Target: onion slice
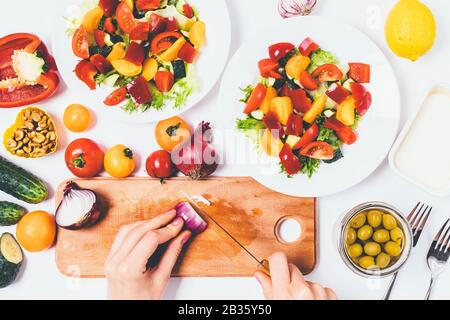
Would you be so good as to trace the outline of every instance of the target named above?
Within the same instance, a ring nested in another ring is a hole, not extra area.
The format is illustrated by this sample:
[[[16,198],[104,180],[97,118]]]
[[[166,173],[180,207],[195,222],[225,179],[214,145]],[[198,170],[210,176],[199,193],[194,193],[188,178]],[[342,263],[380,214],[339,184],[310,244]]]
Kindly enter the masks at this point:
[[[317,0],[279,0],[278,8],[280,15],[284,18],[289,18],[295,16],[304,16],[309,15],[314,8],[316,4]]]
[[[91,226],[98,222],[101,217],[98,198],[94,191],[86,189],[82,189],[73,182],[69,182],[64,191],[64,197],[57,209],[56,214],[56,222],[59,227],[70,230],[77,230]]]
[[[205,231],[208,225],[200,216],[191,205],[190,203],[186,202],[180,202],[175,208],[178,217],[181,217],[185,222],[185,227],[190,230],[194,234],[199,234]]]

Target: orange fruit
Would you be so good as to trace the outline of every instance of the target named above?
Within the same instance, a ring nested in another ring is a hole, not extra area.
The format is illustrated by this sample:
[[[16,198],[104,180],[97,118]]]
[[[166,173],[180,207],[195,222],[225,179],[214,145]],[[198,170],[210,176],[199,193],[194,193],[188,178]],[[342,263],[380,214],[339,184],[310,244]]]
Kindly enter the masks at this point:
[[[77,104],[72,104],[67,107],[64,113],[63,120],[65,125],[70,131],[78,133],[82,132],[87,130],[91,124],[91,115],[89,110],[85,106]]]
[[[16,235],[19,242],[24,249],[30,252],[39,252],[50,248],[54,243],[56,232],[56,228],[54,216],[44,211],[35,211],[25,215],[18,224],[16,228]]]

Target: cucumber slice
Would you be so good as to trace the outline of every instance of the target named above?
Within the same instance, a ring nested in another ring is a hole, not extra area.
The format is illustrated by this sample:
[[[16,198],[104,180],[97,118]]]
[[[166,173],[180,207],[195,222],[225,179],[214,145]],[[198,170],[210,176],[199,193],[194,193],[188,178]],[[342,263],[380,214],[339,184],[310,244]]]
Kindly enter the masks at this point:
[[[8,233],[3,233],[0,238],[0,288],[4,288],[10,285],[15,281],[18,274],[22,265],[23,259],[23,254],[22,250],[20,246],[12,234]]]

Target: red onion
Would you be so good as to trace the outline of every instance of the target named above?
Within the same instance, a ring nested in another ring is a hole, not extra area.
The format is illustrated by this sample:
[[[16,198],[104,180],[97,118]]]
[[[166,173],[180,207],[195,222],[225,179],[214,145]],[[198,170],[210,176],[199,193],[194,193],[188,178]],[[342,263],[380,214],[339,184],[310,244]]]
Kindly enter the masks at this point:
[[[216,171],[219,162],[219,158],[214,147],[210,144],[212,140],[212,135],[210,123],[206,122],[201,122],[190,139],[172,152],[172,160],[179,171],[195,180],[201,179],[211,175]]]
[[[181,217],[185,222],[185,227],[190,230],[194,234],[199,234],[205,231],[208,225],[199,215],[194,209],[188,202],[180,202],[175,208],[178,217]]]
[[[279,7],[278,7],[280,15],[284,18],[287,18],[300,15],[303,16],[309,15],[315,6],[317,1],[315,0],[279,0]]]
[[[101,217],[97,195],[93,191],[79,188],[79,186],[72,182],[69,182],[64,191],[64,197],[57,209],[56,214],[56,222],[59,227],[70,230],[77,230],[94,225]]]

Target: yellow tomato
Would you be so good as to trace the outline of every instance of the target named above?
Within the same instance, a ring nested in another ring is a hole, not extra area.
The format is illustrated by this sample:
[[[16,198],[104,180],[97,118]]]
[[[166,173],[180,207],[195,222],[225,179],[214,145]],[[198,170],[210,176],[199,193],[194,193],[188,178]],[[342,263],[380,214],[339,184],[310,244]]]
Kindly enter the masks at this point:
[[[110,175],[115,178],[125,178],[129,176],[134,172],[135,168],[135,159],[132,150],[123,145],[119,144],[108,150],[105,155],[104,164],[105,171]]]
[[[77,104],[72,104],[67,107],[64,113],[63,120],[65,125],[70,131],[79,133],[80,132],[86,131],[89,127],[91,123],[91,115],[89,111],[85,106]]]
[[[197,49],[201,48],[204,45],[205,41],[205,37],[206,27],[205,23],[201,21],[196,21],[192,26],[189,32],[189,40],[194,44]]]
[[[125,43],[121,42],[114,44],[113,48],[107,57],[107,60],[111,62],[111,61],[115,60],[119,60],[123,58],[125,56],[126,52],[126,47]]]
[[[272,112],[274,112],[277,116],[281,123],[281,124],[286,125],[290,116],[293,112],[293,110],[294,110],[292,101],[290,97],[276,97],[271,100],[271,102],[270,107]]]
[[[138,66],[128,61],[123,59],[118,59],[120,60],[112,60],[111,63],[115,70],[122,75],[129,77],[133,77],[139,75],[142,71],[142,65]]]
[[[271,107],[271,103],[273,99],[277,97],[277,91],[271,86],[270,86],[267,88],[267,92],[264,100],[262,104],[259,109],[266,115],[266,114],[270,112]]]
[[[300,55],[298,55],[291,58],[286,65],[286,69],[287,75],[293,79],[299,80],[301,72],[307,68],[309,66],[310,62],[310,58]]]
[[[96,28],[97,30],[97,28],[104,13],[102,9],[98,6],[91,10],[91,11],[87,12],[83,19],[82,25],[88,33],[93,33]]]
[[[48,249],[53,245],[56,233],[56,229],[54,216],[44,211],[36,211],[27,214],[21,219],[16,228],[16,235],[19,242],[24,249],[30,252],[39,252]]]
[[[169,152],[173,151],[177,146],[184,142],[191,137],[191,130],[189,126],[182,118],[178,117],[174,117],[161,121],[158,123],[155,129],[155,133],[156,139],[161,148]]]
[[[153,80],[158,70],[158,63],[156,59],[152,58],[149,58],[144,61],[142,75],[147,81],[149,81]]]

